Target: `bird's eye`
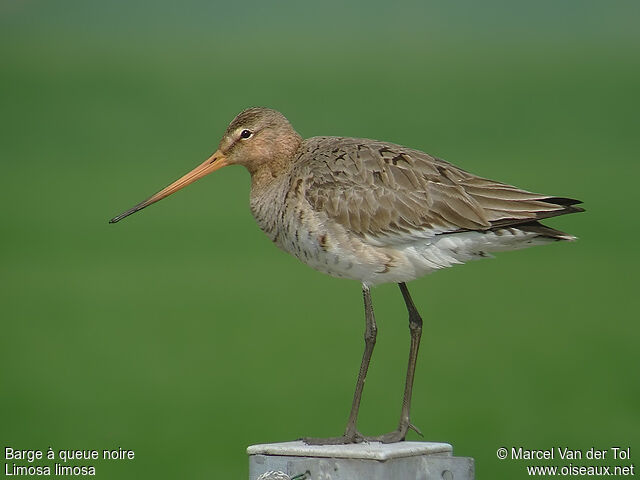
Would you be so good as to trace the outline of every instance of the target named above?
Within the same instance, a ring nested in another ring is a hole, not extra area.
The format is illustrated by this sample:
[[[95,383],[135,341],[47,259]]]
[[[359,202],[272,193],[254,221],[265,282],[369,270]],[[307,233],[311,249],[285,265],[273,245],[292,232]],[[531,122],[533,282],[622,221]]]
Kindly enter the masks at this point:
[[[241,132],[241,137],[245,139],[249,138],[252,134],[253,133],[249,130],[246,129]]]

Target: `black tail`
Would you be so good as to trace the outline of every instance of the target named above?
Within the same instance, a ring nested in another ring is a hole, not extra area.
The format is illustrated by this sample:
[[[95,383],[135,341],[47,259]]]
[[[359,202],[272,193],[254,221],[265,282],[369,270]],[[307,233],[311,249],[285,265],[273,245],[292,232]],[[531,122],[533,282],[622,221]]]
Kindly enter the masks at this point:
[[[557,241],[573,241],[577,239],[575,236],[547,226],[540,223],[536,221],[517,225],[518,229],[523,231],[535,233],[539,236],[551,239]],[[577,211],[583,211],[581,209]]]

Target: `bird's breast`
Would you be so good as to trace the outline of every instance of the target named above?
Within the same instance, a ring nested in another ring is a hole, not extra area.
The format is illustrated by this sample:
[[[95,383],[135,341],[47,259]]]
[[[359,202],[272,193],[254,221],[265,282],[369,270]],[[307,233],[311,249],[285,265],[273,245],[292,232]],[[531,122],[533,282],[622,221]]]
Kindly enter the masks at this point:
[[[280,248],[314,267],[328,251],[330,233],[327,225],[322,222],[318,213],[313,210],[304,197],[302,186],[303,179],[298,181],[274,182],[266,188],[257,189],[252,188],[250,205],[252,213],[259,226],[272,241]]]
[[[304,179],[288,179],[288,181],[275,181],[266,186],[252,187],[250,204],[252,213],[259,226],[278,247],[296,257],[304,263],[319,271],[335,277],[352,279],[371,284],[398,281],[414,274],[413,268],[407,269],[404,261],[392,250],[371,245],[362,238],[350,232],[330,218],[325,212],[315,210],[306,199],[304,190],[305,184]]]

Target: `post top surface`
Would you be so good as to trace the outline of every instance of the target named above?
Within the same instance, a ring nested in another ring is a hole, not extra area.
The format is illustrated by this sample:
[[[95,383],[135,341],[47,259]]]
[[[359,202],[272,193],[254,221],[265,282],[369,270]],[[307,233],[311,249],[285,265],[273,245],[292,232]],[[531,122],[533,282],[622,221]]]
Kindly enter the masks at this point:
[[[307,457],[338,458],[385,460],[396,458],[427,455],[443,455],[448,456],[452,455],[453,448],[450,444],[434,442],[401,442],[389,444],[385,444],[378,442],[364,442],[356,444],[336,445],[308,445],[301,441],[252,445],[247,448],[247,454],[252,455],[265,455]]]

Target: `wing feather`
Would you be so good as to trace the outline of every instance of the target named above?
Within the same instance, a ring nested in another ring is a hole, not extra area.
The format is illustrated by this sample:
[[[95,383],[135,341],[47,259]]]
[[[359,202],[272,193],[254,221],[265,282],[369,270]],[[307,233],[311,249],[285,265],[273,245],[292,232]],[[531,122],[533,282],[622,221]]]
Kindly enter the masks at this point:
[[[321,211],[353,233],[381,243],[394,243],[412,238],[427,238],[438,234],[474,230],[487,230],[501,226],[524,224],[538,219],[580,211],[576,200],[533,193],[510,185],[479,177],[423,152],[392,144],[363,139],[332,137],[316,137],[308,140],[296,163],[297,173],[306,179],[305,197],[313,209]]]

